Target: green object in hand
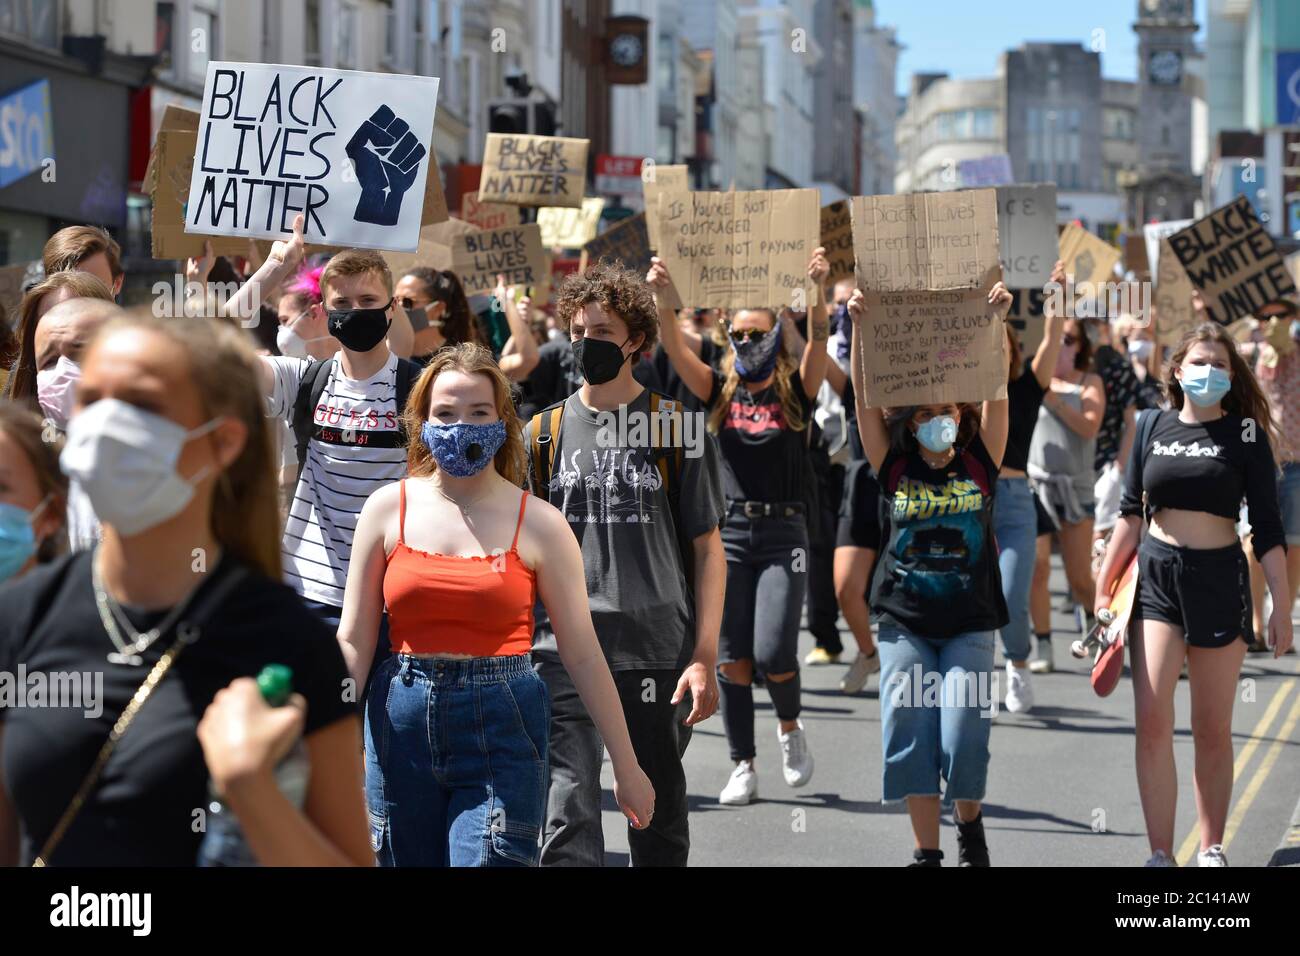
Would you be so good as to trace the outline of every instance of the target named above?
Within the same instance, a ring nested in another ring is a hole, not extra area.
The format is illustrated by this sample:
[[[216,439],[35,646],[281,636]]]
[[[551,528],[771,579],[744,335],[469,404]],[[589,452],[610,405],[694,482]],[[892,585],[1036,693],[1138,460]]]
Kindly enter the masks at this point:
[[[260,691],[265,701],[272,707],[278,707],[283,705],[287,702],[293,691],[293,673],[291,668],[280,664],[269,664],[264,667],[258,675],[256,679]]]

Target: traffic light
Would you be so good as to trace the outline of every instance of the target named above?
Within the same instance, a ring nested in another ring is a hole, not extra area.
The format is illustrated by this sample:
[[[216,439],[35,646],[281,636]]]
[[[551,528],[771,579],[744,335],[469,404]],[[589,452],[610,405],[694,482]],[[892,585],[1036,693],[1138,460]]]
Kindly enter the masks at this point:
[[[544,101],[522,99],[496,100],[489,104],[488,131],[492,133],[517,134],[528,134],[548,136],[555,135],[557,127],[555,105]]]

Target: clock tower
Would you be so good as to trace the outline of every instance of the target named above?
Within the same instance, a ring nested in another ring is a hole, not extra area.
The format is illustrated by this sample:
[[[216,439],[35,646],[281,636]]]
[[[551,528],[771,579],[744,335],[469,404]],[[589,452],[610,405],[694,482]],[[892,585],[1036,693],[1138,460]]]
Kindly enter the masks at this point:
[[[1129,213],[1134,226],[1153,220],[1192,218],[1194,203],[1201,191],[1200,179],[1192,173],[1192,93],[1188,73],[1189,62],[1197,55],[1193,39],[1197,28],[1193,13],[1193,0],[1136,0],[1138,17],[1133,27],[1138,36],[1138,107],[1136,129],[1138,140],[1138,177],[1130,191]]]

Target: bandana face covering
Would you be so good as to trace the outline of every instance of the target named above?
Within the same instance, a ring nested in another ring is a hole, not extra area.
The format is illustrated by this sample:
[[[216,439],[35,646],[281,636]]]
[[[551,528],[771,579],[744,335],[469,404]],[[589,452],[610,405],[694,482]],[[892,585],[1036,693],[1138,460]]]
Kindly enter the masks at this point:
[[[735,359],[734,366],[739,377],[748,382],[756,382],[764,380],[775,370],[782,339],[782,324],[778,321],[771,330],[756,338],[752,337],[743,342],[737,343],[734,338],[728,337]]]
[[[492,460],[506,440],[506,429],[504,421],[499,420],[488,424],[457,423],[446,425],[426,421],[421,427],[421,439],[432,454],[439,468],[456,477],[470,477],[482,471]]]

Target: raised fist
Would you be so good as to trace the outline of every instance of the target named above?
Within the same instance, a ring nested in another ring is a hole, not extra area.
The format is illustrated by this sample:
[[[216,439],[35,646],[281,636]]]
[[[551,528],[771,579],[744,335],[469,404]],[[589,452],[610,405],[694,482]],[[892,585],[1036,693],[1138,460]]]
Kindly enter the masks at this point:
[[[399,119],[387,105],[381,105],[368,120],[364,121],[347,144],[346,152],[352,163],[362,190],[354,216],[357,221],[389,226],[397,224],[403,196],[415,180],[420,162],[425,156],[425,149],[403,120]]]

